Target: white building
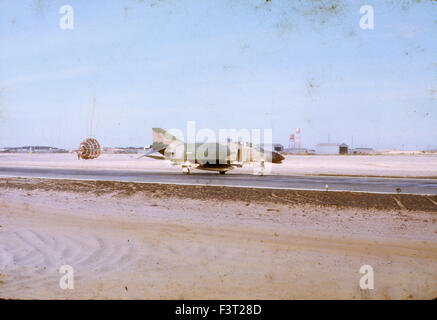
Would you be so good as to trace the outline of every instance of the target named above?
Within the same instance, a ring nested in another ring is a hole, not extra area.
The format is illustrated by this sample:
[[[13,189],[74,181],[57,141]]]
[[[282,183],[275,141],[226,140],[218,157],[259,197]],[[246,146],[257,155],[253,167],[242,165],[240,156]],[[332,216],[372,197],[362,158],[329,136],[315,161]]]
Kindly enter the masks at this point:
[[[320,143],[315,146],[315,150],[316,154],[348,154],[348,145],[347,145],[343,143]]]

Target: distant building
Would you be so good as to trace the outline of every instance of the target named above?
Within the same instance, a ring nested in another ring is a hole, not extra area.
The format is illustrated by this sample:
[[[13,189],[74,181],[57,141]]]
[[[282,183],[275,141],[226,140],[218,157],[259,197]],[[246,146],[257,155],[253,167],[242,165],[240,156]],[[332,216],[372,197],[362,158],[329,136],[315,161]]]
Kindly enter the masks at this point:
[[[305,148],[285,148],[283,151],[283,153],[302,155],[307,154],[315,154],[315,150],[313,150]]]
[[[374,154],[376,153],[374,149],[370,148],[353,148],[355,149],[351,149],[349,153],[355,155],[369,155]]]
[[[25,146],[21,147],[11,147],[3,148],[6,150],[3,152],[14,153],[68,153],[69,151],[64,149],[60,149],[55,147],[43,146]]]
[[[145,150],[144,147],[134,147],[130,146],[132,147],[105,147],[102,149],[102,153],[109,154],[136,154],[144,151]]]
[[[347,145],[343,143],[321,143],[315,146],[315,150],[316,154],[348,154],[348,145]]]

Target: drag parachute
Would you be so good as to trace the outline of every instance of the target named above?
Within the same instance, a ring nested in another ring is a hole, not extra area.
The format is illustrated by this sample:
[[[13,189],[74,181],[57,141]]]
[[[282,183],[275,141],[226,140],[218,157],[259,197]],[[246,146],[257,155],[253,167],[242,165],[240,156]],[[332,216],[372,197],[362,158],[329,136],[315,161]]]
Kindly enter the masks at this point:
[[[101,151],[99,142],[96,139],[92,138],[88,138],[81,142],[81,143],[78,150],[78,159],[83,159],[87,160],[90,159],[94,159],[98,157],[100,155]]]

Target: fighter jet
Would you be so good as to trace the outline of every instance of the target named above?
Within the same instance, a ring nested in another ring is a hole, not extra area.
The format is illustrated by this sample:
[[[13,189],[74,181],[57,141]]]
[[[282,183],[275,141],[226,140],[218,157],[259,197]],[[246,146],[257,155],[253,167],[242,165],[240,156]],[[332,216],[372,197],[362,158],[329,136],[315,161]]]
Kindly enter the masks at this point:
[[[260,147],[250,143],[240,142],[232,142],[228,139],[227,143],[186,143],[160,128],[153,128],[153,143],[145,152],[141,157],[148,157],[161,160],[169,160],[173,165],[180,166],[184,174],[190,174],[192,169],[215,171],[224,174],[228,171],[236,167],[241,167],[245,164],[252,163],[258,163],[260,169],[257,174],[264,175],[265,162],[277,163],[281,163],[284,157],[277,152],[267,151]]]

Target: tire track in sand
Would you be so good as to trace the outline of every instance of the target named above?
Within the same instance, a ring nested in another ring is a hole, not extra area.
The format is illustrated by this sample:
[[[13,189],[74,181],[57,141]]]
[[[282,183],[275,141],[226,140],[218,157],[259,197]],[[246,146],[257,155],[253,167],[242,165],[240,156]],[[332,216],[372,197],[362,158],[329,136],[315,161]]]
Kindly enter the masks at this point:
[[[117,270],[130,264],[135,258],[135,247],[130,243],[105,239],[94,235],[56,234],[50,234],[28,229],[21,229],[13,231],[0,231],[0,274],[2,274],[2,282],[0,286],[0,298],[3,292],[13,292],[21,289],[46,286],[58,286],[60,277],[59,268],[63,265],[70,265],[74,268],[75,280],[79,280],[84,275],[92,271],[96,272],[100,275]]]

